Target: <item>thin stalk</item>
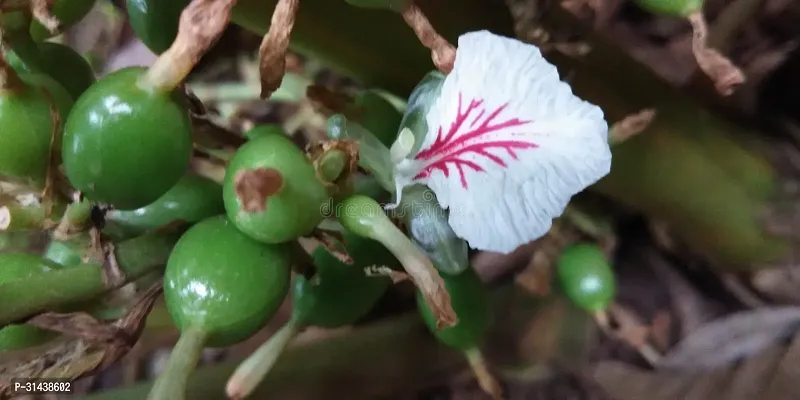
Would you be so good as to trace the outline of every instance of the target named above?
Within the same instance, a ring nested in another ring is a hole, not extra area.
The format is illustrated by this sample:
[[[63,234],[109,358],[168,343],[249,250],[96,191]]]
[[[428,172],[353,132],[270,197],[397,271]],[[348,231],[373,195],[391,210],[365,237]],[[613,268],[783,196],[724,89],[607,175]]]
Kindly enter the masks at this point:
[[[485,360],[479,348],[472,348],[463,352],[480,386],[484,392],[490,395],[494,399],[498,400],[502,399],[502,389],[498,382],[488,368]]]
[[[226,392],[229,398],[234,400],[247,398],[255,390],[272,368],[286,347],[299,330],[302,324],[297,319],[292,318],[274,334],[252,354],[239,365],[231,376],[226,385]]]
[[[31,276],[25,279],[17,280],[0,285],[0,302],[3,306],[0,310],[0,326],[28,317],[33,314],[54,309],[63,304],[67,304],[89,299],[127,283],[165,265],[168,257],[178,237],[175,233],[167,233],[157,232],[125,241],[116,246],[115,253],[117,262],[126,279],[118,284],[110,285],[104,281],[101,264],[85,264],[69,268],[65,268]]]
[[[187,398],[186,393],[187,383],[201,356],[205,341],[208,336],[206,332],[199,327],[191,326],[182,331],[180,338],[173,349],[164,370],[159,375],[147,397],[147,400],[183,400]]]

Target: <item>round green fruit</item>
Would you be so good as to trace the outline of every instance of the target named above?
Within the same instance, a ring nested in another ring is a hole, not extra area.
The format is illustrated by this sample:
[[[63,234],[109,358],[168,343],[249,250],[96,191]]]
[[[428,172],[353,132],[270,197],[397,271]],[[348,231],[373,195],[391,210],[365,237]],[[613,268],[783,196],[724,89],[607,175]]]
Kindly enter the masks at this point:
[[[131,26],[139,39],[152,51],[157,54],[163,53],[171,46],[177,36],[180,16],[184,8],[189,4],[190,0],[174,0],[170,1],[158,0],[126,0],[126,5]]]
[[[223,216],[208,218],[193,226],[179,240],[169,258],[164,275],[164,294],[169,313],[182,332],[190,328],[205,332],[207,344],[215,347],[229,346],[247,338],[259,330],[275,313],[288,293],[290,281],[290,263],[287,249],[280,245],[269,245],[257,242],[237,230],[233,223]]]
[[[442,275],[445,285],[450,295],[453,308],[458,317],[458,323],[454,326],[437,330],[436,319],[420,293],[417,294],[417,303],[420,314],[431,332],[443,343],[451,347],[464,351],[470,350],[479,346],[490,323],[490,310],[488,294],[482,282],[472,268],[468,268],[458,275]]]
[[[139,67],[130,67],[115,72],[104,77],[89,88],[76,102],[66,122],[62,154],[66,174],[73,186],[91,200],[112,205],[117,209],[130,210],[145,206],[157,200],[176,184],[187,170],[192,152],[192,133],[191,122],[186,105],[178,90],[166,93],[141,88],[137,82],[147,69]]]
[[[557,274],[560,285],[567,298],[580,307],[591,312],[599,312],[604,310],[611,304],[616,294],[616,282],[614,273],[602,249],[592,244],[575,244],[564,249],[557,262]]]
[[[310,233],[324,218],[323,209],[330,197],[326,188],[317,177],[313,166],[303,152],[284,135],[277,133],[264,135],[251,139],[238,150],[231,161],[227,170],[223,187],[223,197],[227,215],[241,231],[260,241],[267,243],[283,243]]]
[[[70,111],[73,103],[65,89],[50,77],[40,74],[18,74],[23,84],[20,88],[0,90],[0,144],[0,176],[27,183],[38,188],[44,184],[53,133],[53,125],[51,115],[51,104],[55,104],[56,109],[63,120]]]

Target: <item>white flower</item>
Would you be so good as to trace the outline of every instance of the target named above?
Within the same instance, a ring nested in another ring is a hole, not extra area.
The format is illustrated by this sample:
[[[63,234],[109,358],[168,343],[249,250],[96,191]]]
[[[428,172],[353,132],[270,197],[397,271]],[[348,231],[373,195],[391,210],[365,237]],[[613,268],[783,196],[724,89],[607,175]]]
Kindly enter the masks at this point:
[[[506,253],[547,233],[552,225],[552,219],[562,214],[571,197],[609,173],[611,165],[611,154],[607,139],[608,127],[600,108],[575,96],[568,84],[560,81],[556,68],[545,60],[535,46],[484,31],[466,33],[459,38],[454,69],[446,78],[440,95],[426,116],[428,131],[419,152],[396,162],[394,171],[399,203],[403,187],[416,183],[426,184],[434,191],[442,207],[450,209],[449,222],[455,233],[476,249]]]

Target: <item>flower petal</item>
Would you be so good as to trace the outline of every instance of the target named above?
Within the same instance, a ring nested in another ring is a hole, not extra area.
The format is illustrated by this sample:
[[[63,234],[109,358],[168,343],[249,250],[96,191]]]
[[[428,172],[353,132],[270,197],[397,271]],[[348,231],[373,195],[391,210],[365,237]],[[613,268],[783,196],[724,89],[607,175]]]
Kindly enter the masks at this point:
[[[601,109],[573,95],[570,86],[560,81],[556,68],[547,62],[536,47],[483,31],[466,33],[459,38],[455,67],[445,80],[440,96],[426,116],[428,132],[418,153],[395,164],[395,182],[400,194],[402,187],[415,183],[427,184],[436,194],[442,207],[450,209],[449,222],[455,233],[477,249],[506,253],[547,233],[554,217],[561,215],[571,197],[607,174],[611,166],[611,154],[607,140],[608,128]]]

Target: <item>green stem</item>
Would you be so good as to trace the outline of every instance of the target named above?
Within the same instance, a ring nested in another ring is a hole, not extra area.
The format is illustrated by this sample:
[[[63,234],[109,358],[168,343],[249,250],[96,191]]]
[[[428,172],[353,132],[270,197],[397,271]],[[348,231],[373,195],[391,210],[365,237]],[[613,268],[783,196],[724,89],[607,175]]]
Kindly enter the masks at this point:
[[[27,317],[36,313],[54,309],[60,305],[89,299],[120,286],[111,286],[104,282],[101,265],[95,264],[84,264],[78,266],[51,271],[47,273],[34,275],[25,279],[0,284],[0,302],[3,306],[0,310],[0,325],[4,325]],[[178,237],[175,233],[153,233],[125,241],[115,247],[116,260],[126,278],[126,282],[134,280],[159,267],[163,267]]]
[[[286,347],[299,330],[302,324],[296,319],[292,318],[253,353],[240,364],[231,376],[226,386],[226,392],[229,398],[234,399],[243,399],[250,395],[255,390],[272,368]]]
[[[173,349],[164,370],[159,375],[147,397],[147,400],[185,400],[188,380],[196,367],[202,353],[205,341],[208,336],[206,332],[199,327],[191,326],[182,331],[180,338]]]

